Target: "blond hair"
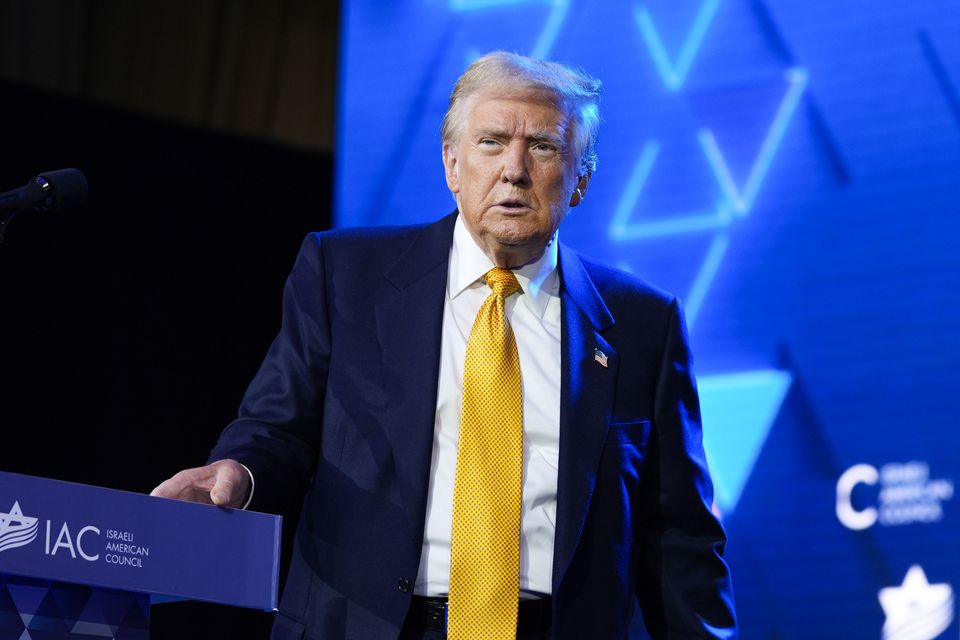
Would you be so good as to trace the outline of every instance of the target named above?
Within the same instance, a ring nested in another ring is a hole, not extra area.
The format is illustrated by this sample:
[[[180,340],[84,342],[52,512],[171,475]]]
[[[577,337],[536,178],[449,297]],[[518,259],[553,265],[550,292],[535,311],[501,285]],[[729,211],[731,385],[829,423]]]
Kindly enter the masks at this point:
[[[579,156],[581,176],[596,171],[598,160],[595,147],[600,125],[599,105],[602,83],[582,70],[554,62],[539,60],[504,51],[494,51],[475,60],[458,79],[451,93],[448,108],[442,123],[441,132],[443,142],[458,142],[464,125],[464,104],[470,96],[487,89],[503,89],[544,91],[553,95],[559,105],[575,122],[575,150]]]

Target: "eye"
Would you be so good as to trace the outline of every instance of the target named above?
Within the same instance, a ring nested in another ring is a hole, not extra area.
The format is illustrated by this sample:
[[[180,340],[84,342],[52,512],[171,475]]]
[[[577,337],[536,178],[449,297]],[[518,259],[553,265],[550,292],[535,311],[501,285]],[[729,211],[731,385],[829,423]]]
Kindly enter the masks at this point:
[[[532,150],[539,155],[551,155],[556,154],[558,150],[556,146],[550,143],[544,142],[539,142],[533,145]]]

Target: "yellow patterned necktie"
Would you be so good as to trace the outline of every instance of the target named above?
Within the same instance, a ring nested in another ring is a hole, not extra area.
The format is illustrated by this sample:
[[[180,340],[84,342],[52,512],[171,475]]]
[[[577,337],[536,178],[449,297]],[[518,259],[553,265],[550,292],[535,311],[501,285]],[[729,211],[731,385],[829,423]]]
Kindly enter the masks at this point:
[[[464,370],[464,385],[454,492],[448,622],[449,640],[515,639],[518,608],[522,457],[522,386],[517,345],[505,316],[505,299],[521,289],[511,270],[494,267],[484,277],[492,291],[479,310],[468,340]]]

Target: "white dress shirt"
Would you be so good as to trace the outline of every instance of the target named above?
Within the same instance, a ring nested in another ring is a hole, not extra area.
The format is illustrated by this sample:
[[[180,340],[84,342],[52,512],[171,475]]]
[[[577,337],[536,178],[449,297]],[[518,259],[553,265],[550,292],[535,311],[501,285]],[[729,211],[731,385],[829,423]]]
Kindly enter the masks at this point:
[[[523,412],[523,455],[520,564],[520,591],[528,596],[551,594],[559,450],[559,423],[561,383],[561,312],[556,236],[539,260],[513,271],[523,291],[508,298],[504,309],[517,341],[521,369]],[[450,258],[445,299],[434,440],[422,555],[414,593],[425,596],[446,596],[449,590],[450,548],[454,482],[463,391],[463,380],[466,345],[478,310],[491,291],[482,278],[495,264],[475,243],[461,218],[457,218]]]

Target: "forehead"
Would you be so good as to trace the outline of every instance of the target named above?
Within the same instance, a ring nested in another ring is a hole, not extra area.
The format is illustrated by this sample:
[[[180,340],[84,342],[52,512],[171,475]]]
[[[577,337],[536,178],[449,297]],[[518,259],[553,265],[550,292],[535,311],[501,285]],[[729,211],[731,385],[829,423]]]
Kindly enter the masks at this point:
[[[518,129],[531,129],[558,133],[562,135],[568,133],[570,117],[557,98],[550,92],[534,90],[505,90],[487,89],[476,93],[467,99],[464,106],[467,131],[473,131],[479,128],[501,128],[512,132]]]

